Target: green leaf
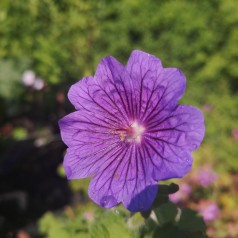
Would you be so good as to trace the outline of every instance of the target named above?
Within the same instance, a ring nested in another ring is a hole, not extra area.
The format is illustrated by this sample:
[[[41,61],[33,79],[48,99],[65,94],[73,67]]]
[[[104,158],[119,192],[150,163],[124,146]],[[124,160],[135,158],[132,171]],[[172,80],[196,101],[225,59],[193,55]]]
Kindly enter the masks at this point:
[[[17,140],[23,140],[27,138],[27,132],[25,128],[21,127],[18,127],[14,129],[13,134],[13,138]]]
[[[126,223],[126,220],[123,215],[124,214],[117,210],[114,212],[108,211],[100,213],[100,215],[96,221],[92,225],[90,232],[90,238],[102,238],[106,237],[115,238],[121,237],[126,238],[136,237],[133,235],[136,233],[132,230],[134,229],[130,230],[130,225]],[[91,236],[91,231],[92,233],[93,236]],[[94,225],[95,226],[97,227],[95,229]]]
[[[160,225],[162,226],[167,223],[173,223],[175,221],[175,217],[177,213],[177,209],[176,205],[170,202],[168,202],[155,209],[154,210],[155,213]]]
[[[129,227],[130,228],[133,230],[137,230],[142,227],[145,223],[145,220],[142,214],[138,212],[136,213],[135,213],[128,219],[127,224]]]
[[[206,227],[204,222],[201,216],[200,216],[194,211],[190,209],[183,209],[182,212],[179,222],[178,221],[177,225],[180,229],[185,230],[190,232],[205,231]]]
[[[154,208],[156,208],[160,206],[165,203],[167,203],[169,202],[169,198],[168,195],[171,194],[172,194],[178,191],[179,190],[179,186],[177,184],[173,183],[169,184],[171,185],[159,185],[159,191],[152,206]],[[145,215],[143,214],[142,214],[143,216]],[[146,219],[146,216],[145,217]]]
[[[41,233],[45,235],[45,237],[50,238],[55,238],[53,237],[62,238],[69,238],[70,236],[70,234],[66,231],[64,226],[51,212],[47,212],[41,219],[39,222],[39,229]]]
[[[110,236],[108,231],[106,227],[102,224],[96,224],[98,225],[94,225],[90,231],[90,238],[109,238]]]
[[[159,193],[157,194],[161,195],[159,194],[163,195],[167,195],[172,194],[178,191],[179,190],[179,186],[177,184],[173,183],[169,184],[171,185],[160,185],[159,188]]]
[[[165,225],[167,226],[159,227],[158,227],[154,230],[153,235],[152,237],[155,238],[190,238],[186,232],[179,230],[176,226],[170,225]]]

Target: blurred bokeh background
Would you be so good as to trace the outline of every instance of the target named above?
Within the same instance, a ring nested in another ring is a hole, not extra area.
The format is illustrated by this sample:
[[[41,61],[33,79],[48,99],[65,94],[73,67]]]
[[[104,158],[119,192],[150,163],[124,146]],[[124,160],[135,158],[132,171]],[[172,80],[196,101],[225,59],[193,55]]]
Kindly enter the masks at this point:
[[[238,61],[238,0],[174,0],[120,0],[116,1],[104,0],[0,0],[0,237],[16,237],[20,238],[39,237],[63,238],[72,237],[87,237],[88,227],[103,211],[87,199],[87,180],[67,182],[62,166],[63,156],[66,148],[61,141],[57,121],[66,114],[74,110],[68,101],[67,94],[69,86],[84,76],[93,75],[100,59],[108,55],[112,55],[122,62],[126,62],[132,50],[139,49],[155,55],[161,59],[165,67],[180,67],[187,77],[187,91],[180,103],[192,104],[198,107],[204,112],[206,124],[206,136],[200,149],[194,153],[194,166],[190,174],[183,179],[177,181],[182,192],[172,196],[171,200],[179,205],[193,208],[203,216],[207,224],[207,232],[210,237],[222,238],[238,237]],[[103,218],[109,226],[100,230],[105,238],[108,231],[112,237],[118,237],[119,231],[121,237],[131,237],[121,219],[110,214]]]

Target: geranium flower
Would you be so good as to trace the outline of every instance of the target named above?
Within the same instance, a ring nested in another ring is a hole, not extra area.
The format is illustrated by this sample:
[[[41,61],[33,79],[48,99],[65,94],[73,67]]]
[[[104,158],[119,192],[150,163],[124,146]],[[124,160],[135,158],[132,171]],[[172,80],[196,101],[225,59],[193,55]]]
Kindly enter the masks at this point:
[[[182,96],[185,90],[186,79],[183,73],[178,68],[163,68],[160,59],[135,49],[131,55],[125,67],[114,58],[110,56],[103,59],[99,64],[94,77],[86,77],[71,87],[68,94],[69,99],[77,111],[66,116],[59,121],[62,139],[68,147],[63,163],[68,179],[78,179],[88,177],[92,177],[89,187],[89,195],[92,200],[103,207],[110,208],[121,202],[131,211],[146,211],[150,208],[157,194],[159,180],[182,177],[191,169],[193,159],[191,155],[192,151],[198,148],[204,136],[204,121],[202,113],[194,107],[185,105],[178,105],[178,101]]]

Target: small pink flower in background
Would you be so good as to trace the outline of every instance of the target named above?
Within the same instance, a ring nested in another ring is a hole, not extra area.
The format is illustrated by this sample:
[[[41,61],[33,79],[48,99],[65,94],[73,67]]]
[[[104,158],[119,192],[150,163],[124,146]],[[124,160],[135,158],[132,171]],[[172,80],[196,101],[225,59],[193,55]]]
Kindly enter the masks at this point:
[[[92,221],[94,221],[95,217],[95,215],[93,211],[88,211],[84,213],[83,216],[85,219],[91,222]]]
[[[33,85],[35,81],[36,76],[34,72],[29,70],[28,70],[24,72],[22,76],[22,84],[27,87],[33,86]]]
[[[232,132],[232,136],[233,138],[238,140],[238,129],[233,129]]]
[[[204,167],[206,168],[202,168],[198,170],[198,183],[203,187],[208,187],[216,180],[218,176],[217,175],[212,169],[211,167]]]
[[[38,90],[38,91],[43,89],[45,85],[45,84],[44,80],[36,76],[36,74],[32,71],[28,70],[24,72],[22,76],[22,84],[27,87],[33,88],[34,90]]]
[[[203,105],[203,110],[206,112],[211,112],[213,108],[211,104],[206,103],[206,104]]]
[[[201,215],[206,223],[207,222],[213,221],[218,218],[220,210],[219,209],[216,203],[212,201],[201,201],[198,205],[198,210]]]
[[[180,186],[180,187],[179,191],[173,194],[169,195],[170,202],[171,201],[175,203],[178,203],[182,201],[185,201],[188,197],[190,194],[192,189],[190,185],[186,183],[185,183],[181,185]]]
[[[33,83],[33,87],[35,90],[39,90],[38,91],[43,89],[45,85],[44,81],[40,78],[36,78],[34,84]]]

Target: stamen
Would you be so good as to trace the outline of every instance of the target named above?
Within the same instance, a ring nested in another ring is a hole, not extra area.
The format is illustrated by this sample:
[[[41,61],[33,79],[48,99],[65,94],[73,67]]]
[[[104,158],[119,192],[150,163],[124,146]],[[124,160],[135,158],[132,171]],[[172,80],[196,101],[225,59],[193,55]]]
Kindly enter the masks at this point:
[[[124,132],[121,132],[119,135],[121,141],[124,141],[125,140],[125,136]]]

